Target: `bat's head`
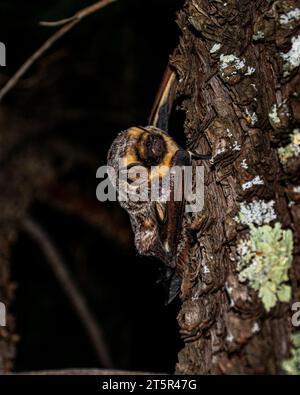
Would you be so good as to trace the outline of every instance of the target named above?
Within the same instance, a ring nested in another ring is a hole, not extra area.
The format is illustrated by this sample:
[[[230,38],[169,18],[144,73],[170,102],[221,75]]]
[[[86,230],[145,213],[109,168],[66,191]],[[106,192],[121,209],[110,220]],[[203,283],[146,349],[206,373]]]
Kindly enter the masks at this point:
[[[108,154],[108,164],[114,167],[119,166],[121,160],[121,166],[126,166],[131,168],[134,165],[139,165],[148,168],[152,166],[170,166],[173,157],[180,148],[174,140],[165,132],[153,126],[148,126],[144,127],[132,127],[120,133],[112,144]]]

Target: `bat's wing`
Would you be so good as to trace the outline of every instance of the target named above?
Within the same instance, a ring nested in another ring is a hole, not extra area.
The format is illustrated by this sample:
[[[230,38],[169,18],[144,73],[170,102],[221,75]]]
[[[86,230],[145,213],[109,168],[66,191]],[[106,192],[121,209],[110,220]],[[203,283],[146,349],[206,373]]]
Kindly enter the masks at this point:
[[[176,272],[175,269],[174,269],[167,267],[162,267],[161,270],[159,280],[156,282],[162,284],[164,288],[165,298],[165,305],[167,305],[172,302],[179,293],[180,291],[182,279],[180,277]]]
[[[175,100],[177,87],[177,82],[175,72],[171,70],[170,66],[168,65],[166,70],[159,90],[155,100],[154,105],[149,118],[149,125],[152,125],[168,133],[168,126],[170,114]]]
[[[185,206],[184,191],[184,166],[190,165],[190,157],[187,151],[179,149],[175,154],[171,164],[171,168],[176,169],[176,172],[172,173],[170,179],[170,192],[169,201],[162,203],[155,203],[156,215],[158,226],[159,243],[162,251],[161,258],[168,267],[176,268],[179,238],[181,234],[182,224],[182,220],[184,213]]]

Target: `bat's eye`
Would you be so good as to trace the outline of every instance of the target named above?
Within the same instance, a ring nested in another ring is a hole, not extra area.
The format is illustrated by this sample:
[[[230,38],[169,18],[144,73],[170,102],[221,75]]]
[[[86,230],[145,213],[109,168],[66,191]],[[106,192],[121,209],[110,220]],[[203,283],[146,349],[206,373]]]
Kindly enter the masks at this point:
[[[165,142],[161,136],[157,134],[144,133],[141,138],[138,149],[138,153],[141,160],[146,166],[153,166],[157,165],[161,163],[166,153],[166,146]]]

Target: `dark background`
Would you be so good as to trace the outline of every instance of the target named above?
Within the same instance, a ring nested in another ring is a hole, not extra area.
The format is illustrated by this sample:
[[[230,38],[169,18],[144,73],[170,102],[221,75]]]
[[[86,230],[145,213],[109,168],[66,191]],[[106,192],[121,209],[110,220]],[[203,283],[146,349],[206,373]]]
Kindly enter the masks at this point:
[[[15,122],[16,128],[34,128],[45,149],[55,140],[63,142],[91,160],[94,164],[81,162],[69,169],[60,180],[60,187],[66,187],[106,211],[122,229],[131,232],[128,217],[116,203],[98,203],[95,194],[97,183],[95,176],[97,167],[105,164],[107,151],[118,132],[134,125],[145,125],[169,57],[178,42],[179,31],[175,22],[176,12],[183,2],[179,0],[120,0],[81,21],[74,29],[56,43],[30,70],[14,90],[7,95],[0,107],[0,117],[8,113],[10,122]],[[164,289],[157,283],[159,263],[154,259],[136,256],[130,232],[130,242],[123,244],[105,230],[110,224],[103,222],[94,227],[78,215],[66,212],[45,201],[37,201],[31,208],[31,215],[49,234],[59,250],[102,328],[116,368],[157,372],[173,372],[177,358],[177,353],[181,346],[176,321],[178,301],[164,307]],[[13,280],[18,284],[13,311],[17,319],[17,331],[20,336],[16,365],[17,371],[75,367],[99,367],[94,351],[81,323],[35,242],[21,232],[13,250]],[[58,20],[69,16],[94,1],[72,0],[32,1],[0,0],[0,40],[7,46],[7,67],[0,69],[0,86],[57,28],[42,27],[37,24],[42,20]]]

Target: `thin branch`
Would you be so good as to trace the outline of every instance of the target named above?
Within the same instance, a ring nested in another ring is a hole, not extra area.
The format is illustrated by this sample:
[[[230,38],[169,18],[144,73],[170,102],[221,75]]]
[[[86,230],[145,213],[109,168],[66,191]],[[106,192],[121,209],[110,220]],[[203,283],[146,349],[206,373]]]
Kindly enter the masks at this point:
[[[39,25],[47,27],[56,27],[64,25],[67,23],[71,22],[75,20],[77,20],[77,18],[75,18],[75,14],[74,16],[57,21],[52,21],[54,22],[48,21],[41,21],[40,20]]]
[[[1,373],[1,375],[41,375],[39,376],[48,375],[52,376],[63,375],[95,375],[99,376],[104,375],[158,375],[168,375],[165,373],[154,373],[138,371],[114,370],[101,369],[87,368],[76,368],[74,369],[48,370],[42,371],[29,371],[13,373]]]
[[[19,80],[37,60],[39,58],[60,38],[64,35],[69,31],[78,23],[85,17],[95,12],[116,0],[102,0],[80,11],[70,18],[65,19],[61,21],[55,22],[42,22],[44,26],[45,24],[55,26],[64,25],[56,32],[50,37],[46,41],[37,51],[33,53],[8,81],[0,91],[0,103],[4,97],[16,84]]]
[[[111,358],[107,349],[104,339],[102,330],[92,315],[83,296],[75,284],[62,258],[47,234],[44,231],[36,222],[29,218],[28,218],[23,221],[22,226],[25,231],[37,242],[45,255],[54,273],[77,313],[81,320],[94,347],[101,365],[106,368],[112,368],[112,363]]]
[[[27,59],[27,60],[7,82],[0,92],[0,103],[4,97],[16,84],[19,80],[28,70],[36,61],[39,58],[46,52],[46,50],[50,48],[53,44],[55,42],[61,37],[74,27],[79,21],[75,20],[64,26],[50,37],[31,57]]]
[[[113,2],[117,0],[102,0],[95,3],[79,11],[71,17],[56,21],[53,22],[45,21],[40,22],[40,25],[45,26],[59,26],[64,25],[75,20],[80,20],[93,13],[94,13],[100,9]]]

